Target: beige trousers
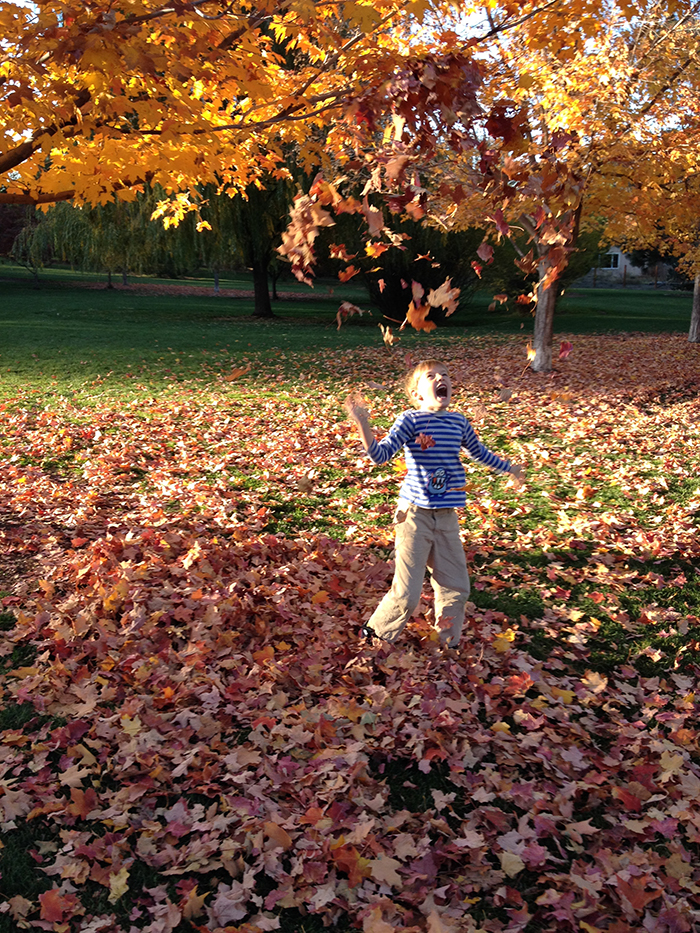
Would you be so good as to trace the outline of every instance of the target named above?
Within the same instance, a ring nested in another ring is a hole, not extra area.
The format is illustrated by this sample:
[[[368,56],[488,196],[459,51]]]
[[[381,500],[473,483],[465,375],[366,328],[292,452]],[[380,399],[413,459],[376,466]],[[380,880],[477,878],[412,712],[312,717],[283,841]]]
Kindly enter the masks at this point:
[[[400,502],[395,514],[396,550],[394,579],[391,588],[380,603],[368,623],[378,637],[390,643],[396,640],[417,607],[421,596],[426,567],[430,573],[435,599],[435,619],[441,643],[453,648],[458,644],[463,627],[465,606],[470,592],[470,584],[463,545],[459,533],[458,515],[454,508],[428,509]]]

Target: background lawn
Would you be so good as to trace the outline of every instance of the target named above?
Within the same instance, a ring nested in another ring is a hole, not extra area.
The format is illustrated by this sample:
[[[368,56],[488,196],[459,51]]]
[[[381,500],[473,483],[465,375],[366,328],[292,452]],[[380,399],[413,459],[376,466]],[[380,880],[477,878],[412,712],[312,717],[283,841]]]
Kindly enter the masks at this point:
[[[21,385],[29,381],[72,390],[98,380],[102,392],[121,391],[132,383],[161,389],[174,382],[193,380],[206,382],[222,372],[246,363],[253,352],[261,360],[283,350],[312,355],[319,348],[372,347],[382,343],[377,324],[385,319],[375,310],[371,316],[351,318],[338,332],[335,319],[340,302],[347,299],[363,308],[369,307],[363,287],[320,281],[314,291],[294,281],[281,284],[280,292],[298,297],[274,302],[275,321],[260,321],[252,318],[253,298],[214,295],[210,280],[169,281],[132,277],[130,287],[108,290],[98,276],[53,269],[41,274],[39,289],[34,288],[28,271],[4,264],[0,268],[0,322],[3,338],[0,348],[0,368],[5,386]],[[688,292],[632,289],[572,290],[562,298],[555,326],[558,336],[614,332],[686,333],[689,325],[692,297]],[[524,344],[532,333],[532,318],[517,311],[487,312],[490,295],[478,294],[444,324],[437,336],[481,337],[489,334],[522,335]],[[405,330],[397,347],[422,353],[437,337]],[[251,280],[241,277],[221,281],[221,289],[250,290]],[[181,293],[204,286],[212,289],[209,295]]]

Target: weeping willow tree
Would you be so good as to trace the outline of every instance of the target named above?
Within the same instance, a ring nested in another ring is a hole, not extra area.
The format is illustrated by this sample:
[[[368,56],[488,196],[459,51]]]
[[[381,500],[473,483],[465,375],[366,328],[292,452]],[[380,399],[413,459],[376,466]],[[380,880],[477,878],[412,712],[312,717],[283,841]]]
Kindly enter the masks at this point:
[[[114,275],[120,274],[126,286],[129,274],[156,274],[179,275],[191,272],[198,267],[197,238],[192,224],[184,224],[180,230],[168,229],[150,219],[163,192],[148,189],[129,201],[115,201],[93,207],[59,203],[46,210],[32,209],[28,214],[23,228],[15,240],[10,254],[13,259],[31,269],[37,283],[39,271],[55,262],[67,263],[80,271],[106,272],[109,288]]]
[[[256,317],[268,318],[273,316],[269,286],[270,271],[277,256],[276,249],[287,226],[295,189],[292,178],[265,178],[264,187],[251,184],[238,196],[218,195],[212,185],[202,190],[202,201],[199,210],[199,248],[203,263],[214,272],[217,279],[219,270],[223,270],[233,257],[240,257],[239,261],[252,273],[254,292],[254,313]]]

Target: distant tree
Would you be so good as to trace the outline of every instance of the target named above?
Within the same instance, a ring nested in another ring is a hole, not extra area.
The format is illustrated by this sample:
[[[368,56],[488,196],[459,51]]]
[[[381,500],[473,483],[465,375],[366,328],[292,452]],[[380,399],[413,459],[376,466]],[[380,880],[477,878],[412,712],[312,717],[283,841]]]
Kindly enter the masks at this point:
[[[217,194],[213,187],[204,188],[198,213],[200,218],[200,254],[213,270],[230,267],[231,257],[236,255],[244,267],[252,271],[254,292],[254,317],[269,318],[273,316],[269,286],[270,271],[277,258],[276,248],[281,241],[281,235],[287,224],[295,187],[290,174],[282,177],[265,178],[265,188],[251,183],[242,194],[231,197],[225,194]]]
[[[39,288],[39,271],[54,261],[55,255],[53,222],[50,216],[37,209],[29,208],[25,216],[24,224],[15,238],[9,255],[14,261],[28,269],[33,274],[34,288]]]
[[[13,243],[25,225],[28,214],[31,214],[34,210],[24,205],[4,204],[0,204],[0,255],[5,256],[9,255],[12,249]]]

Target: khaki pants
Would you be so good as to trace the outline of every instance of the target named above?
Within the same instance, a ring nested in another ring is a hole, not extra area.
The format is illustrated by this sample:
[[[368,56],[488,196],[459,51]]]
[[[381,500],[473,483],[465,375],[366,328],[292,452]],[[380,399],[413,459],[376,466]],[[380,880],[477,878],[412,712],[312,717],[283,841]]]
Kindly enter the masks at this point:
[[[417,607],[421,596],[426,567],[430,572],[435,598],[435,619],[442,643],[453,648],[458,644],[463,626],[465,605],[470,594],[470,584],[463,545],[460,539],[458,517],[454,508],[428,509],[400,502],[395,515],[396,547],[395,570],[392,586],[375,611],[368,623],[378,637],[390,643],[396,640]]]

